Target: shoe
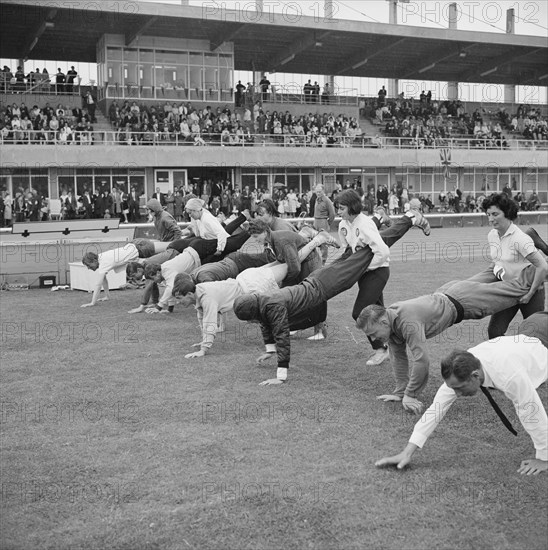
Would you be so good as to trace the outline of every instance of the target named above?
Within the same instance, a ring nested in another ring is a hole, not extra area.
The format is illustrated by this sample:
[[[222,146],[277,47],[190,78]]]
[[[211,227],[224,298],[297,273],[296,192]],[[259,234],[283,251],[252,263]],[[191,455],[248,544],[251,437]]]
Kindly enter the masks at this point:
[[[389,354],[388,349],[384,348],[380,348],[375,351],[374,355],[369,358],[366,363],[367,366],[375,366],[380,364],[389,358]]]
[[[307,338],[308,340],[313,341],[318,341],[323,340],[327,338],[327,327],[324,323],[321,327],[313,336]]]
[[[375,208],[374,212],[379,218],[381,225],[385,225],[385,226],[389,227],[393,224],[391,219],[386,212],[386,211],[383,206],[379,206]]]
[[[413,222],[413,225],[419,227],[427,237],[430,235],[431,231],[430,225],[428,221],[420,211],[412,208],[408,211],[412,214],[411,218]]]
[[[290,331],[290,336],[294,336],[298,334],[300,332],[296,330],[294,331]]]
[[[332,246],[336,248],[340,248],[340,245],[337,240],[326,231],[324,230],[320,230],[315,238],[319,240],[320,244],[327,244],[328,246]]]

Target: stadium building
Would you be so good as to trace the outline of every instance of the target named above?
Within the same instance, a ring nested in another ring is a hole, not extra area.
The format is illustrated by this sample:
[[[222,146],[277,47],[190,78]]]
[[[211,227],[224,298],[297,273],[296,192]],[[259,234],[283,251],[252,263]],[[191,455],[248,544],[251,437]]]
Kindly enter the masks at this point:
[[[363,98],[349,90],[337,90],[333,85],[337,76],[373,76],[390,80],[386,102],[411,107],[420,106],[420,100],[398,96],[397,79],[421,78],[448,83],[448,100],[457,102],[459,82],[506,86],[508,102],[464,102],[460,108],[470,115],[480,112],[484,123],[494,123],[519,111],[511,92],[518,85],[545,85],[547,44],[543,37],[412,27],[392,24],[370,23],[252,9],[228,10],[223,4],[207,3],[204,7],[136,2],[39,2],[28,0],[2,0],[0,24],[2,58],[20,59],[26,73],[33,65],[32,58],[97,63],[97,80],[89,86],[76,82],[71,87],[57,86],[54,78],[19,84],[15,78],[3,83],[1,101],[4,106],[25,102],[26,106],[80,108],[88,89],[96,102],[96,121],[91,132],[80,132],[81,139],[63,142],[55,136],[38,136],[34,133],[2,134],[0,176],[0,188],[13,194],[16,189],[36,189],[40,195],[53,199],[69,188],[75,193],[110,191],[114,185],[128,193],[133,185],[145,199],[158,187],[163,191],[218,177],[241,189],[270,188],[283,185],[304,192],[320,181],[331,191],[337,183],[357,182],[365,189],[406,185],[410,193],[428,195],[436,205],[439,192],[450,192],[457,184],[464,196],[502,190],[506,185],[526,193],[537,193],[542,203],[548,202],[547,140],[526,139],[521,131],[504,129],[499,139],[461,132],[454,116],[446,112],[440,115],[440,124],[450,123],[441,136],[428,140],[414,139],[412,133],[402,136],[386,128],[393,118],[379,111],[379,97]],[[144,132],[114,127],[109,117],[114,102],[121,108],[125,102],[166,112],[180,108],[235,113],[242,131],[237,137],[211,130],[199,140],[167,127]],[[245,119],[247,107],[252,113],[255,105],[266,113],[313,114],[328,125],[338,117],[355,120],[361,129],[327,139],[320,128],[317,137],[262,131]],[[275,72],[325,74],[331,90],[308,93],[275,85]],[[235,82],[234,71],[254,71],[254,84],[243,93]],[[547,105],[533,105],[536,118],[546,121]],[[264,72],[273,80],[264,93],[258,84]]]

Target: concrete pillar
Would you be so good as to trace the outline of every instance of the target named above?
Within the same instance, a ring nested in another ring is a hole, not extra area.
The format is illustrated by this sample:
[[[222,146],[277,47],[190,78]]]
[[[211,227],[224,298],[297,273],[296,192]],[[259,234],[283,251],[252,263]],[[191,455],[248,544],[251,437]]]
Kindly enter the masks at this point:
[[[387,93],[387,98],[394,98],[398,96],[399,92],[399,79],[388,79],[386,87]],[[389,24],[393,25],[397,25],[398,23],[397,5],[399,0],[387,0],[389,3]]]
[[[513,8],[507,10],[506,25],[506,34],[515,34],[515,11]],[[504,85],[504,103],[515,103],[516,99],[516,87],[513,85]]]
[[[324,0],[324,12],[325,20],[329,20],[333,19],[334,9],[334,0]],[[335,79],[334,75],[326,75],[326,82],[329,83],[329,87],[332,95],[334,95],[336,90],[335,89]],[[320,89],[320,96],[322,92]]]
[[[458,18],[457,5],[456,3],[452,3],[449,5],[448,18],[448,28],[451,30],[456,30]],[[447,82],[448,88],[447,90],[448,100],[458,100],[459,96],[459,82]]]

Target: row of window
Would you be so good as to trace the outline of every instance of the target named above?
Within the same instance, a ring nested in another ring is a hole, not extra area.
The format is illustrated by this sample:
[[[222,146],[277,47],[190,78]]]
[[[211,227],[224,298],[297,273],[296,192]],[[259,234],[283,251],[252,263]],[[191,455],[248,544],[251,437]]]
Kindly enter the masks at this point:
[[[284,187],[302,192],[312,189],[318,179],[324,183],[328,192],[338,183],[343,186],[359,182],[363,188],[385,186],[390,188],[395,184],[405,184],[411,192],[436,196],[442,191],[451,191],[457,184],[463,193],[479,194],[486,191],[499,191],[508,186],[516,191],[536,191],[543,202],[548,202],[548,169],[532,167],[526,168],[467,168],[455,171],[447,179],[441,169],[432,167],[406,168],[397,167],[392,169],[386,168],[322,168],[319,173],[312,168],[295,169],[274,168],[269,170],[262,168],[242,169],[239,182],[235,176],[235,171],[228,169],[229,179],[242,188],[247,186],[251,189]],[[187,183],[187,169],[155,169],[153,180],[147,180],[144,169],[56,169],[57,176],[52,178],[47,169],[3,169],[0,173],[0,190],[12,193],[27,189],[35,189],[39,195],[47,197],[71,190],[80,196],[86,189],[92,193],[110,192],[115,186],[127,193],[133,185],[139,193],[152,194],[157,186],[177,187]]]

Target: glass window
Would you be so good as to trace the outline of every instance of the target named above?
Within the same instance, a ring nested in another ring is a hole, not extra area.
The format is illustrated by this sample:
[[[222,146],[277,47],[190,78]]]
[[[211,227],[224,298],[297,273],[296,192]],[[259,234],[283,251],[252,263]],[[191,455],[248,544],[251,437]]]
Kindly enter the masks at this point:
[[[33,176],[31,180],[32,185],[32,189],[37,192],[38,196],[49,197],[49,193],[48,176]]]
[[[108,176],[99,176],[94,178],[95,184],[95,192],[98,196],[103,192],[109,193],[111,190],[111,184],[110,175]]]
[[[207,53],[205,54],[204,55],[204,65],[208,66],[217,67],[218,65],[218,58],[217,54],[213,54]]]
[[[154,54],[153,50],[144,49],[140,49],[139,52],[139,58],[140,62],[147,63],[153,63],[154,61]]]
[[[201,53],[191,52],[189,56],[189,63],[192,65],[199,65],[201,68],[203,65],[203,54]]]
[[[262,174],[258,174],[257,177],[257,188],[269,189],[268,188],[268,184],[269,186],[268,179],[268,175]]]
[[[80,175],[82,176],[77,176],[76,181],[76,192],[77,196],[83,195],[86,190],[93,194],[93,175]]]
[[[122,59],[122,48],[116,47],[107,47],[107,60],[117,60],[121,61]]]
[[[247,186],[251,189],[255,188],[255,175],[253,174],[242,174],[242,187],[244,188]]]
[[[116,186],[119,190],[124,192],[125,193],[129,192],[128,191],[128,176],[126,175],[114,175],[113,178],[113,186]]]
[[[137,62],[138,58],[138,51],[139,50],[135,49],[126,48],[125,50],[124,48],[124,61],[129,62]]]
[[[75,179],[73,175],[68,176],[58,176],[58,192],[59,196],[68,193],[69,191],[74,192],[75,186]]]

